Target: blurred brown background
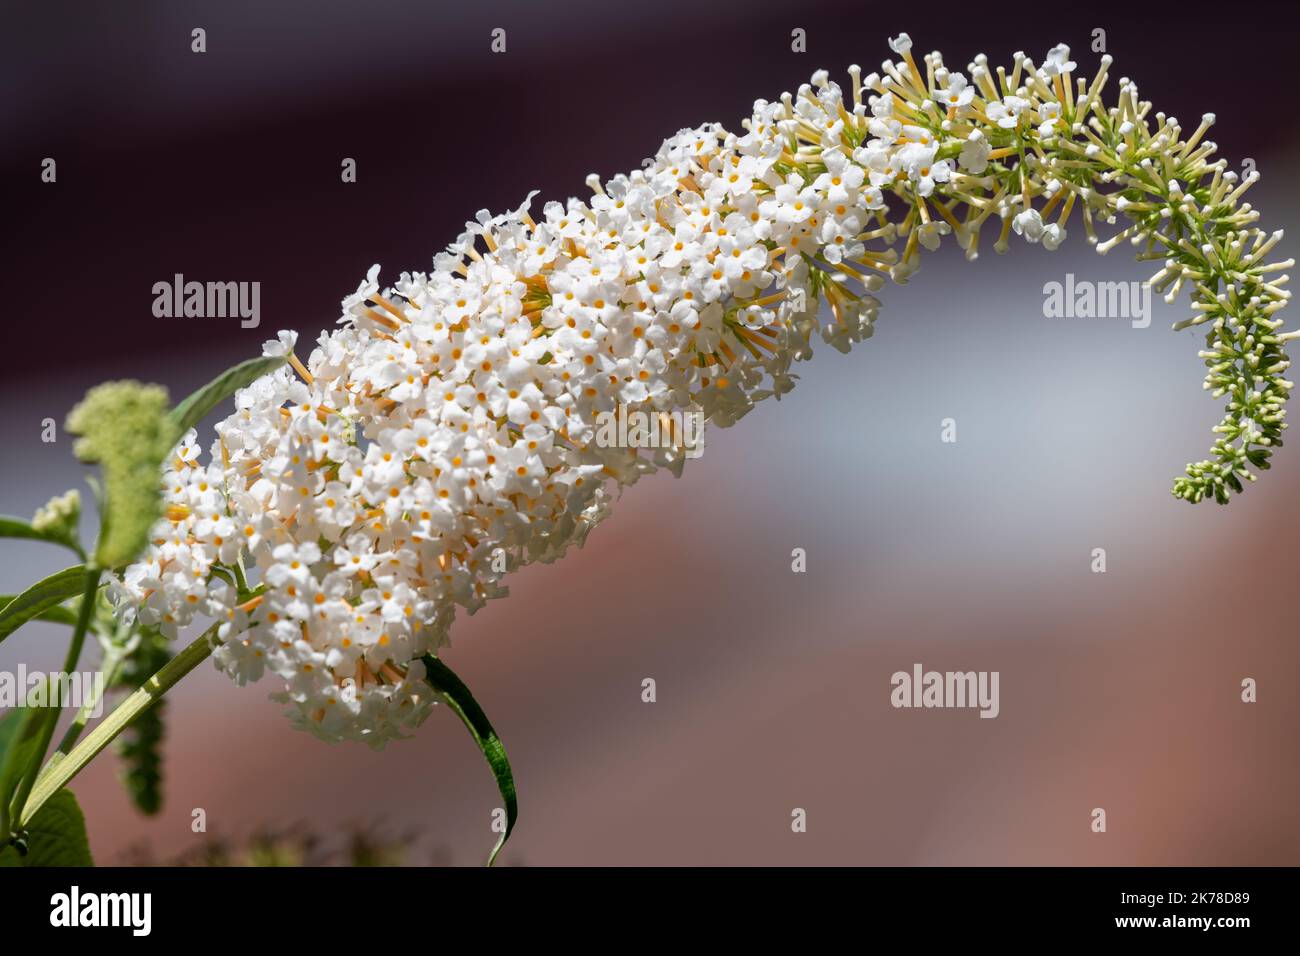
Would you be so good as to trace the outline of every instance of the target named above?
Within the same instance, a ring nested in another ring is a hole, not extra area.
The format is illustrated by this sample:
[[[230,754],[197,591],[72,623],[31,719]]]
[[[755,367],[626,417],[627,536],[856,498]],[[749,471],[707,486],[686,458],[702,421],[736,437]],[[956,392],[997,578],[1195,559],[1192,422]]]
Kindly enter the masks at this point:
[[[630,490],[581,553],[518,575],[509,598],[458,624],[448,656],[505,737],[520,789],[521,820],[504,862],[534,864],[1292,864],[1298,862],[1295,578],[1300,460],[1289,446],[1268,475],[1228,508],[1174,502],[1167,485],[1187,460],[1204,457],[1220,408],[1199,389],[1198,337],[1167,330],[1187,309],[1158,301],[1148,330],[1117,320],[1043,319],[1044,281],[1144,278],[1122,249],[1100,259],[1076,232],[1057,254],[1022,246],[974,264],[940,253],[907,288],[887,288],[877,336],[846,358],[824,349],[794,394],[719,432],[681,480],[656,475]],[[793,88],[816,68],[875,67],[900,29],[959,69],[981,49],[996,63],[1064,41],[1091,72],[1090,29],[1104,27],[1115,70],[1185,123],[1210,110],[1220,117],[1213,135],[1232,164],[1254,158],[1264,178],[1251,197],[1294,256],[1297,217],[1289,52],[1296,37],[1262,5],[1219,43],[1202,27],[1124,10],[1039,10],[1019,24],[981,19],[969,5],[881,19],[852,3],[615,4],[5,4],[0,39],[0,200],[5,208],[3,278],[17,298],[5,327],[0,512],[23,515],[82,478],[67,442],[41,444],[40,419],[62,416],[91,382],[127,375],[164,382],[179,397],[283,328],[325,329],[369,265],[419,270],[476,210],[583,193],[582,176],[632,168],[677,128],[716,119],[736,126],[752,100]],[[210,830],[230,836],[299,821],[326,833],[350,820],[418,830],[408,861],[479,863],[492,841],[493,781],[457,720],[439,711],[414,738],[374,754],[359,746],[330,747],[291,730],[261,684],[240,690],[205,666],[169,695],[165,812],[149,821],[133,814],[106,757],[76,780],[99,862],[112,862],[143,841],[160,855],[192,848],[191,809],[205,808]],[[1001,715],[891,709],[889,675],[919,662],[928,669],[1001,671]],[[151,286],[178,271],[197,279],[262,281],[262,328],[242,331],[236,320],[154,319]],[[59,631],[38,624],[0,645],[0,668],[58,666]],[[64,562],[40,546],[10,542],[0,552],[0,591],[12,591]],[[1251,62],[1247,87],[1224,80],[1243,56]],[[38,182],[42,157],[58,159],[58,184]],[[357,158],[359,182],[339,183],[341,158]],[[809,53],[790,53],[791,28],[808,30]],[[1243,677],[1259,681],[1259,703],[1239,702]],[[494,26],[507,28],[508,53],[488,52]],[[190,53],[192,27],[207,29],[207,54]],[[807,549],[808,574],[790,573],[793,547]],[[1092,808],[1107,809],[1108,833],[1089,832]],[[957,419],[957,444],[938,441],[944,417]],[[1107,574],[1089,571],[1094,547],[1107,548]],[[794,807],[807,809],[808,833],[790,832]],[[641,703],[642,678],[657,680],[658,702]]]

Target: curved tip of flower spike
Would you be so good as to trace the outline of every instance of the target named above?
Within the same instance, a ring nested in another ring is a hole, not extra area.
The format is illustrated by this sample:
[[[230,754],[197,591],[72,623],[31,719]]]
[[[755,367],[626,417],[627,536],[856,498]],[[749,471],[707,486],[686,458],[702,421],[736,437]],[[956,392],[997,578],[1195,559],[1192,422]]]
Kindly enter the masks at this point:
[[[1248,450],[1235,449],[1220,442],[1214,450],[1220,455],[1221,461],[1205,461],[1188,464],[1185,475],[1175,479],[1171,492],[1173,496],[1193,504],[1210,499],[1221,505],[1228,504],[1233,494],[1241,494],[1244,490],[1243,479],[1247,482],[1254,482],[1258,478],[1246,469],[1246,462],[1262,470],[1268,470],[1271,451],[1262,447]]]

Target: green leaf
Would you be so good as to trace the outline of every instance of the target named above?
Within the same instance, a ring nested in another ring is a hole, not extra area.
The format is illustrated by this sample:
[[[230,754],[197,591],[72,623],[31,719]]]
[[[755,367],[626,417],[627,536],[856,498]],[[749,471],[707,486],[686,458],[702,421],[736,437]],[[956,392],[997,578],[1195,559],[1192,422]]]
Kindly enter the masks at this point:
[[[15,709],[18,719],[8,733],[3,759],[0,763],[0,806],[9,808],[27,772],[42,754],[37,754],[49,712],[46,706],[28,706]],[[0,813],[0,819],[8,821],[17,819],[21,808],[13,807],[11,813]],[[47,676],[43,690],[44,698],[48,703],[51,684],[57,679]],[[0,844],[4,841],[9,833],[0,833]],[[24,703],[32,698],[25,696]]]
[[[7,712],[0,720],[0,784],[3,784],[3,775],[8,764],[8,755],[15,739],[21,731],[24,718],[27,713],[25,709],[15,707]],[[3,859],[3,849],[9,838],[9,825],[10,817],[7,811],[7,797],[0,793],[0,859]]]
[[[26,832],[21,838],[27,852],[24,856],[16,846],[9,846],[0,851],[0,867],[89,867],[94,865],[87,836],[84,817],[75,797],[68,789],[61,789],[49,799],[26,827]]]
[[[71,618],[71,623],[75,624],[75,617],[64,609],[57,607],[61,602],[82,593],[86,586],[87,568],[83,565],[77,565],[58,572],[38,582],[11,600],[0,599],[0,629],[0,642],[26,622],[49,613],[56,619],[63,623],[61,611]]]
[[[47,622],[75,626],[77,618],[76,613],[61,605],[57,605],[40,613],[31,619]],[[0,595],[0,608],[4,607],[14,599],[14,595]]]
[[[422,658],[426,668],[426,678],[432,687],[442,695],[446,703],[454,710],[464,723],[489,764],[504,802],[507,816],[506,828],[490,854],[487,865],[492,866],[513,830],[517,817],[517,798],[512,772],[504,746],[484,712],[475,700],[469,689],[449,667],[431,654]]]
[[[236,392],[284,364],[287,359],[284,355],[251,359],[233,367],[190,395],[170,412],[170,417],[178,430],[178,435],[182,435],[196,424],[221,402]]]
[[[73,450],[83,462],[101,464],[105,496],[101,506],[101,527],[94,558],[101,568],[117,568],[133,560],[147,545],[150,531],[162,512],[161,466],[181,435],[168,415],[168,396],[164,387],[119,380],[94,387],[70,413],[66,428],[80,437]]]
[[[17,732],[22,715],[22,711],[16,708],[10,711],[0,718],[0,768],[3,767],[6,752],[12,738]]]

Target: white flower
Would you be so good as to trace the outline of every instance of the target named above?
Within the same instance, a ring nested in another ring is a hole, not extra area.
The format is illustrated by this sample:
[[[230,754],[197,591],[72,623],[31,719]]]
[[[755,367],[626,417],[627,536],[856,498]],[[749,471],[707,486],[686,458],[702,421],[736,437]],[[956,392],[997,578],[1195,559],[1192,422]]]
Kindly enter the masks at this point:
[[[1023,235],[1026,240],[1032,243],[1036,243],[1044,237],[1045,228],[1038,210],[1030,208],[1023,211],[1016,215],[1012,221],[1012,227],[1017,235]]]
[[[959,72],[949,74],[947,86],[938,90],[938,97],[937,102],[945,108],[958,109],[969,105],[973,100],[975,93],[975,89],[969,85],[963,74]]]
[[[938,249],[942,237],[951,233],[951,227],[946,221],[939,219],[924,224],[919,227],[919,242],[927,249],[933,251]]]
[[[1049,50],[1042,66],[1042,71],[1049,76],[1053,76],[1072,71],[1076,68],[1076,63],[1069,60],[1069,47],[1064,44],[1059,44]]]
[[[282,357],[292,354],[298,338],[298,332],[282,330],[277,335],[277,339],[267,341],[263,346],[263,355],[269,357]]]
[[[1056,124],[1061,117],[1061,105],[1053,101],[1040,104],[1037,109],[1038,118],[1040,123],[1038,130],[1040,137],[1048,137],[1054,133]]]
[[[991,150],[991,146],[980,130],[973,130],[962,146],[958,158],[960,166],[973,174],[981,174],[987,169]]]
[[[1031,108],[1031,102],[1019,96],[1009,95],[1000,100],[990,101],[986,107],[986,115],[1000,127],[1008,129],[1016,127],[1019,122],[1021,115]]]
[[[1051,251],[1056,250],[1066,237],[1066,230],[1056,223],[1047,224],[1043,229],[1042,240],[1044,247]]]
[[[951,173],[947,161],[935,159],[937,148],[933,145],[928,146],[913,142],[905,145],[898,151],[898,162],[906,173],[917,185],[918,195],[928,196],[933,192],[935,184],[949,181]]]

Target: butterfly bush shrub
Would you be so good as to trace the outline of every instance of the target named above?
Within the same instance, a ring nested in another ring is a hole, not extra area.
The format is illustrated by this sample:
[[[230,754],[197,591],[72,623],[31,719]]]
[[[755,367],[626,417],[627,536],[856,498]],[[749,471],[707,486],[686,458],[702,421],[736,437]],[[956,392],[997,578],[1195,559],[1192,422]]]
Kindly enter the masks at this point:
[[[1227,502],[1280,445],[1289,383],[1280,317],[1290,262],[1265,262],[1282,233],[1264,233],[1243,195],[1257,176],[1237,177],[1206,138],[1212,114],[1190,130],[1142,100],[1130,79],[1107,101],[1110,57],[1091,79],[1077,77],[1067,46],[1050,49],[1040,65],[1017,53],[1008,71],[978,56],[962,71],[950,70],[936,51],[916,61],[905,33],[877,73],[850,67],[847,88],[820,71],[794,94],[758,102],[738,132],[713,123],[677,133],[641,169],[605,182],[589,176],[593,198],[521,208],[497,217],[482,211],[426,272],[402,273],[382,288],[377,265],[343,305],[338,329],[321,335],[302,362],[295,332],[283,332],[264,349],[275,369],[240,389],[205,459],[191,428],[164,461],[162,515],[140,557],[111,578],[107,589],[119,619],[172,636],[198,618],[216,621],[205,642],[221,671],[240,685],[271,674],[293,723],[328,741],[363,740],[376,748],[416,727],[443,695],[428,675],[456,617],[506,593],[504,576],[526,563],[557,560],[608,515],[614,492],[663,467],[679,475],[690,452],[679,427],[685,413],[728,427],[763,400],[794,388],[793,363],[810,358],[817,339],[843,352],[872,334],[884,280],[904,283],[948,236],[974,260],[989,230],[999,253],[1016,237],[1054,250],[1077,225],[1102,254],[1127,240],[1159,268],[1150,282],[1171,301],[1188,289],[1193,313],[1176,327],[1205,326],[1206,387],[1227,400],[1210,459],[1190,465],[1172,488],[1180,500]],[[600,417],[623,409],[660,418],[672,448],[613,447],[599,438]]]

